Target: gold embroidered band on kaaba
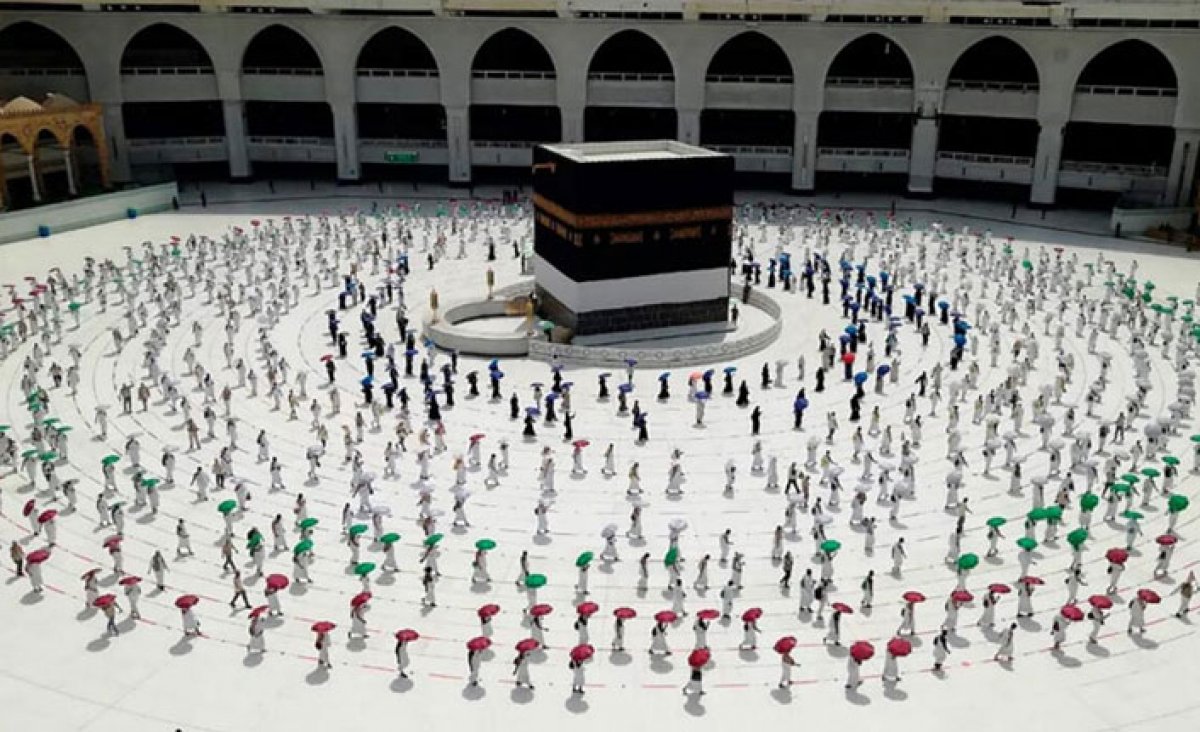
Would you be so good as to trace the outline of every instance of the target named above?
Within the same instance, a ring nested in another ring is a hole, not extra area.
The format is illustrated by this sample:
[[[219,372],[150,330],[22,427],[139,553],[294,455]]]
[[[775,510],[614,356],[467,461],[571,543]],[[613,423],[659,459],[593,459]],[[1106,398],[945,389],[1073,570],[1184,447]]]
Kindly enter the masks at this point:
[[[733,206],[722,206],[654,211],[632,213],[600,214],[578,214],[570,211],[539,194],[534,193],[533,198],[534,206],[578,232],[593,229],[616,229],[671,224],[731,221],[733,213]]]

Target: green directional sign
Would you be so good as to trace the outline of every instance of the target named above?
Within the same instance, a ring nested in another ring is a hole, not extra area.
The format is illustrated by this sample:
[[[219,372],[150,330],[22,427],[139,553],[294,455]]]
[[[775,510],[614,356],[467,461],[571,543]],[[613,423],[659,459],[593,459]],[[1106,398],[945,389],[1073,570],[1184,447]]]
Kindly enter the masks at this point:
[[[419,153],[415,151],[385,151],[384,156],[385,163],[398,164],[410,164],[417,163],[419,158]]]

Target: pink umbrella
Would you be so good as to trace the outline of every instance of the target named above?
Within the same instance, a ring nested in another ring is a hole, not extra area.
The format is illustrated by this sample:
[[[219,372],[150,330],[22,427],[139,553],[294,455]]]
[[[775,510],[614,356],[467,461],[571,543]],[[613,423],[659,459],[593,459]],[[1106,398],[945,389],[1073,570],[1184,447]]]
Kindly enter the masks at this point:
[[[594,614],[600,609],[597,603],[591,601],[587,601],[578,605],[576,609],[578,615],[586,617]]]
[[[493,617],[499,613],[501,609],[498,604],[490,603],[482,606],[477,610],[478,617],[482,620],[487,620]]]
[[[491,641],[488,637],[478,636],[467,641],[467,648],[472,651],[480,651],[488,649],[491,645]]]
[[[413,629],[406,628],[396,631],[395,636],[396,640],[400,642],[411,642],[417,640],[419,636],[418,632]]]
[[[1127,560],[1129,556],[1128,551],[1122,548],[1112,548],[1107,551],[1105,556],[1109,562],[1116,564],[1124,564]]]
[[[328,633],[337,627],[336,624],[330,621],[318,621],[311,626],[311,631],[318,633]]]
[[[182,610],[188,609],[196,605],[200,599],[198,596],[190,594],[186,594],[177,598],[174,603],[176,607]]]
[[[623,620],[628,620],[636,617],[636,612],[633,608],[625,607],[618,607],[613,612],[614,616]]]
[[[553,609],[549,604],[541,603],[533,606],[530,610],[530,614],[534,617],[541,617],[549,615]]]
[[[593,646],[589,644],[580,644],[571,649],[570,654],[571,659],[577,662],[582,662],[591,658],[594,654],[595,650]]]
[[[968,590],[954,590],[951,594],[952,601],[959,603],[967,603],[973,601],[973,596]]]
[[[142,581],[141,577],[130,575],[120,578],[118,583],[122,586],[126,586],[126,587],[138,584]]]
[[[48,549],[39,549],[31,552],[26,556],[27,563],[34,564],[39,564],[47,561],[50,557],[50,553]]]
[[[709,621],[714,620],[720,617],[720,613],[717,609],[702,609],[697,613],[697,617],[702,620]]]
[[[263,605],[252,608],[249,614],[249,617],[254,618],[260,617],[269,610],[269,606]]]
[[[520,652],[525,653],[537,650],[540,646],[539,642],[533,638],[526,638],[516,643],[515,649]]]
[[[267,576],[265,583],[268,588],[276,591],[286,589],[289,585],[289,580],[285,575],[277,574],[272,574]]]
[[[372,599],[372,594],[369,592],[360,592],[353,597],[350,603],[352,607],[356,608],[366,604]]]
[[[753,607],[746,610],[741,616],[743,621],[748,622],[755,622],[762,616],[763,612],[761,608],[757,607]]]
[[[832,603],[831,608],[836,612],[844,614],[853,614],[853,608],[841,602]]]
[[[902,598],[909,603],[920,603],[925,601],[926,597],[920,592],[913,590],[903,592]]]
[[[798,642],[796,638],[792,636],[784,636],[777,640],[774,645],[774,650],[780,654],[788,653],[795,648]]]
[[[1062,617],[1070,621],[1076,622],[1081,621],[1084,617],[1083,611],[1075,605],[1071,604],[1063,606],[1060,610],[1060,613]]]
[[[1088,602],[1094,607],[1103,610],[1113,608],[1113,603],[1111,599],[1104,595],[1097,595],[1099,594],[1089,597]]]
[[[39,513],[37,520],[39,524],[44,524],[53,520],[57,517],[58,513],[55,509],[49,509]]]
[[[912,645],[910,641],[903,638],[897,637],[890,640],[887,645],[887,649],[890,654],[897,657],[904,657],[909,655],[912,650]]]
[[[1162,546],[1171,546],[1177,543],[1178,539],[1175,535],[1169,534],[1164,534],[1156,537],[1156,543]]]
[[[1161,601],[1161,597],[1156,591],[1146,588],[1138,590],[1137,595],[1139,599],[1149,604],[1157,604]]]
[[[112,594],[105,594],[97,597],[92,603],[93,606],[99,608],[103,608],[114,604],[116,600],[116,596]]]
[[[1010,593],[1011,589],[1008,585],[1001,583],[994,583],[987,586],[990,592],[1001,595]]]
[[[691,668],[700,668],[706,665],[711,659],[711,653],[708,649],[698,648],[692,651],[688,657],[688,663]]]
[[[678,617],[676,613],[670,610],[662,610],[655,614],[654,619],[661,624],[667,624],[675,622]]]

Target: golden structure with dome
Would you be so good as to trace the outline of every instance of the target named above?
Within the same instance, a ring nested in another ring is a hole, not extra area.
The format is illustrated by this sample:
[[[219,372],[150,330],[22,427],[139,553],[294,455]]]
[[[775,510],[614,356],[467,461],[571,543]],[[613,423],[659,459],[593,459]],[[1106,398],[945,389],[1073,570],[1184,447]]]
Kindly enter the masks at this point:
[[[0,102],[0,209],[9,207],[8,182],[10,178],[28,176],[33,203],[41,203],[44,198],[43,176],[51,165],[65,173],[68,195],[75,196],[81,192],[80,157],[86,152],[98,169],[98,185],[103,188],[109,188],[109,162],[101,105],[93,103],[80,103],[64,95],[51,93],[40,103],[23,96]]]

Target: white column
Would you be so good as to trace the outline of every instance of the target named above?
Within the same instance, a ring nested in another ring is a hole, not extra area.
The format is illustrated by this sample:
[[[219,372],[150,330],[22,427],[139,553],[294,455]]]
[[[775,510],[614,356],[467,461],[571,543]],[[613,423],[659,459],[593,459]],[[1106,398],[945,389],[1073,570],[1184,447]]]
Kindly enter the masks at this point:
[[[470,184],[472,174],[471,167],[469,108],[464,107],[446,107],[446,125],[449,156],[449,181],[453,184]]]
[[[248,154],[245,119],[244,102],[239,99],[222,99],[225,135],[228,153],[229,174],[231,179],[244,179],[251,177],[251,167]]]
[[[685,144],[698,145],[700,140],[700,111],[696,109],[677,109],[677,139]]]
[[[819,112],[803,111],[796,110],[794,116],[794,134],[791,189],[795,192],[810,193],[815,190],[815,176],[817,157],[817,140],[819,120]]]
[[[71,149],[63,146],[62,151],[64,168],[66,173],[68,189],[69,194],[72,196],[78,195],[78,191],[74,167],[74,163]]]
[[[33,202],[41,202],[42,198],[38,179],[34,154],[30,153],[26,155],[27,168],[31,187]]]
[[[567,143],[576,143],[584,141],[584,108],[582,104],[572,104],[560,106],[561,124],[561,141]]]
[[[358,157],[357,117],[354,99],[352,97],[329,101],[333,113],[337,164],[338,181],[354,181],[359,179],[360,173]]]
[[[1200,129],[1186,129],[1176,128],[1174,146],[1168,174],[1167,187],[1164,204],[1169,207],[1189,207],[1194,196],[1193,183],[1196,175],[1197,161],[1197,149],[1200,144]]]
[[[933,182],[937,157],[938,127],[937,120],[931,117],[920,117],[915,120],[911,139],[908,190],[910,194],[929,195],[933,194]]]
[[[1056,198],[1057,184],[1062,152],[1065,124],[1060,121],[1042,120],[1039,134],[1035,159],[1031,192],[1031,204],[1047,206],[1054,205]]]

